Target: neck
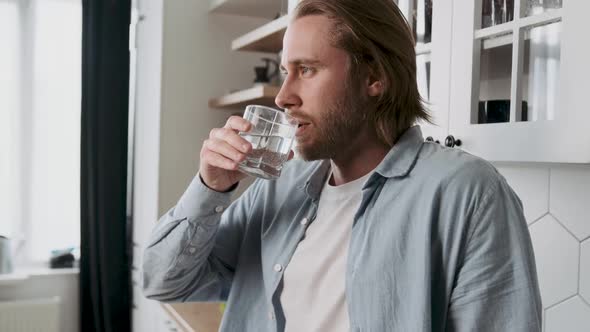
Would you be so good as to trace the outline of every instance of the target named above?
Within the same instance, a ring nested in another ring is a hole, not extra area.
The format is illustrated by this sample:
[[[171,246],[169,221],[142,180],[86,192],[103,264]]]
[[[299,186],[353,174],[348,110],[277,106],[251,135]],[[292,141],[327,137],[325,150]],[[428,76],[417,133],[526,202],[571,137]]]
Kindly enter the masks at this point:
[[[353,181],[367,174],[376,167],[384,158],[391,148],[381,142],[375,137],[371,137],[365,130],[364,134],[359,135],[348,147],[341,151],[338,155],[331,159],[332,172],[332,176],[330,180],[330,184],[336,186]]]

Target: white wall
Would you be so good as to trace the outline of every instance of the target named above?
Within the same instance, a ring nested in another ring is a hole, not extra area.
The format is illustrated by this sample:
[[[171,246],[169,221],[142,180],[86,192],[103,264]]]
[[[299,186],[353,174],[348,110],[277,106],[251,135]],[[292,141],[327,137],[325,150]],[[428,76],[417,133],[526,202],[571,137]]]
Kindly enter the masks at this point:
[[[232,40],[267,22],[268,20],[218,14],[208,14],[208,1],[165,1],[164,18],[161,127],[160,147],[159,214],[161,215],[177,202],[179,197],[198,170],[199,155],[202,144],[213,127],[220,127],[233,112],[207,108],[209,98],[223,95],[229,91],[251,87],[254,79],[253,66],[262,64],[259,59],[265,54],[231,52],[230,48]]]
[[[497,163],[496,166],[520,197],[523,202],[526,216],[534,247],[544,310],[544,332],[586,332],[590,330],[590,165],[536,164],[503,164]]]

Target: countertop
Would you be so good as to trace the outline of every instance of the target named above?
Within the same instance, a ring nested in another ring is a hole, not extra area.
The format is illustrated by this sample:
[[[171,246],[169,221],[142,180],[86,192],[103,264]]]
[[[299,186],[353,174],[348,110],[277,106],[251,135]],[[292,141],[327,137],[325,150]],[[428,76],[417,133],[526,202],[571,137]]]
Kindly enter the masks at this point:
[[[163,303],[162,305],[173,320],[186,332],[216,332],[218,331],[222,316],[222,303],[216,302],[196,302],[192,303]]]

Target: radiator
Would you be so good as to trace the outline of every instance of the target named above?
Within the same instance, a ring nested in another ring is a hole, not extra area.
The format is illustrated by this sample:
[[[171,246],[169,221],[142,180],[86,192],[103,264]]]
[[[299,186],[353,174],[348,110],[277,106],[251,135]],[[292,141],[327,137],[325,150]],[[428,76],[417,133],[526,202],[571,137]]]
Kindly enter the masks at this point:
[[[7,301],[0,301],[0,331],[5,332],[60,332],[60,311],[61,301],[59,297],[29,300]]]

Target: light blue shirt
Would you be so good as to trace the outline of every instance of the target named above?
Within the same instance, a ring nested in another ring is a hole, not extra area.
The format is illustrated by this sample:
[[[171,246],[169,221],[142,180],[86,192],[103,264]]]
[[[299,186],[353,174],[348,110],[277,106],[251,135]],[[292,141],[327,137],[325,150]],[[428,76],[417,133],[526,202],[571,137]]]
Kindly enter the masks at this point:
[[[504,179],[491,164],[463,151],[424,141],[419,126],[407,130],[364,184],[361,204],[354,217],[345,277],[346,295],[351,331],[400,331],[405,332],[434,331],[541,331],[542,310],[532,246],[520,200]],[[220,331],[283,331],[285,321],[280,302],[282,276],[308,225],[314,220],[322,186],[330,168],[330,161],[307,162],[294,160],[287,163],[278,181],[257,180],[240,198],[230,205],[230,194],[215,192],[204,186],[197,175],[175,207],[162,217],[153,231],[143,257],[143,286],[146,297],[162,301],[228,301]]]

